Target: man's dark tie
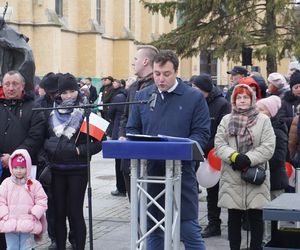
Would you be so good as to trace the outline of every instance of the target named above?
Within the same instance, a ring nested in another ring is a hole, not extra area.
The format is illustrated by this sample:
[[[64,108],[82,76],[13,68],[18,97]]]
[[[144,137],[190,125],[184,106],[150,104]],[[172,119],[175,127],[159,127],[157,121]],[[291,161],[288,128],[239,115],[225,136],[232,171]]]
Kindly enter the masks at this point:
[[[166,91],[162,91],[163,99],[166,100],[169,94],[170,93]]]

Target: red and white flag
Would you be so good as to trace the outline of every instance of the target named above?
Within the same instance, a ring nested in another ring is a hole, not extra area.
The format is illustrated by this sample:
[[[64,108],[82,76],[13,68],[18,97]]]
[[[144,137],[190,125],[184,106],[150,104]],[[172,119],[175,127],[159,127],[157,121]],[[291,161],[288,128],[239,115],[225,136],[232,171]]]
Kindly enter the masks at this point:
[[[89,131],[90,135],[100,141],[105,133],[105,132],[109,125],[109,122],[104,119],[101,117],[93,113],[91,113],[89,119]],[[80,132],[87,133],[87,128],[86,117],[81,125]]]

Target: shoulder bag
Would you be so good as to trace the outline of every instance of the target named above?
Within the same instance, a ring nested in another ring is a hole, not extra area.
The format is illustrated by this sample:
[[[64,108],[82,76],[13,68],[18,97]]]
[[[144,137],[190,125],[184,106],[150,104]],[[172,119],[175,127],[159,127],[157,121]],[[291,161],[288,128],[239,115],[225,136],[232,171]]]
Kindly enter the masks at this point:
[[[264,166],[265,167],[260,166],[256,166],[250,167],[241,172],[241,179],[242,179],[246,182],[250,183],[254,185],[260,185],[265,181],[266,177],[266,173],[267,161]],[[238,150],[238,144],[237,137],[235,137],[236,141],[237,148]]]

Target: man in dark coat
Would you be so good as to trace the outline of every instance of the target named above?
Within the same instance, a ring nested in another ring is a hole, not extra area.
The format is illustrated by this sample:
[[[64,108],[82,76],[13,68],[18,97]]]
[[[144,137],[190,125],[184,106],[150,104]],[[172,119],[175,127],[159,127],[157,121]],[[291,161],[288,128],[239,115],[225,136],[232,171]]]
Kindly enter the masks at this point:
[[[37,165],[37,154],[43,143],[45,134],[45,120],[43,114],[44,113],[32,111],[32,108],[36,107],[34,101],[34,96],[25,92],[25,81],[22,75],[17,71],[9,71],[4,76],[2,84],[4,96],[0,101],[0,115],[1,119],[0,126],[0,136],[1,134],[0,145],[1,161],[3,169],[1,179],[1,183],[6,177],[10,176],[10,172],[8,168],[8,163],[10,155],[17,149],[26,149],[29,153],[32,159],[33,165]],[[6,249],[5,239],[3,234],[0,235],[0,249]]]
[[[179,61],[176,55],[170,51],[162,51],[154,57],[153,68],[153,73],[155,84],[148,87],[140,91],[136,95],[136,100],[144,100],[149,99],[154,93],[158,94],[154,105],[133,105],[126,128],[126,132],[135,134],[156,135],[160,134],[164,135],[187,138],[197,141],[203,149],[205,147],[209,138],[209,129],[210,125],[208,108],[203,96],[189,86],[183,83],[180,79],[176,78],[178,70]],[[188,250],[192,245],[194,249],[205,250],[205,246],[201,236],[201,228],[198,221],[198,193],[194,161],[183,161],[182,174],[181,213],[181,239]],[[150,250],[164,249],[163,230],[157,229],[149,235],[147,243],[147,249]],[[150,161],[147,168],[149,176],[163,176],[165,171],[165,161]],[[162,186],[157,184],[148,184],[148,191],[153,198],[162,191]],[[162,213],[155,205],[151,205],[148,210],[157,221],[162,220]],[[164,208],[164,195],[157,200]],[[153,220],[148,220],[148,229],[153,226]]]
[[[130,102],[134,100],[136,93],[140,90],[150,85],[154,84],[153,79],[153,73],[152,64],[154,56],[158,53],[158,49],[153,46],[149,45],[142,45],[137,47],[137,51],[134,60],[133,65],[135,72],[137,76],[137,81],[130,86],[127,91],[127,97],[126,102]],[[132,107],[131,105],[125,105],[123,113],[120,120],[119,137],[120,141],[126,139],[126,126],[129,114]],[[121,162],[121,168],[123,173],[126,189],[129,198],[130,200],[130,179],[129,175],[130,171],[130,159],[123,159]]]
[[[110,76],[102,78],[102,83],[103,85],[100,90],[102,103],[105,104],[110,103],[113,95],[114,94],[114,90],[112,84],[114,80],[113,77]],[[104,119],[108,119],[107,116],[108,111],[109,107],[110,106],[103,106],[103,110],[101,111],[101,115]]]
[[[88,78],[85,78],[85,84],[89,89],[90,94],[89,97],[89,103],[92,104],[96,101],[97,97],[98,97],[96,87],[95,88],[92,84],[92,79],[90,77],[86,77]]]
[[[211,125],[210,126],[210,137],[207,145],[204,149],[204,153],[206,158],[207,158],[209,152],[214,146],[214,140],[217,129],[223,116],[231,112],[231,106],[229,102],[224,98],[221,91],[217,87],[212,84],[211,76],[206,74],[202,74],[193,80],[192,87],[201,92],[204,96],[208,105],[210,116]],[[207,188],[207,196],[208,226],[203,230],[202,237],[205,238],[221,235],[221,221],[220,217],[221,209],[217,205],[218,201],[219,183],[216,184],[216,185],[210,188]]]
[[[109,108],[108,113],[108,117],[110,121],[112,124],[112,140],[118,140],[119,136],[118,137],[119,131],[120,119],[123,113],[124,109],[124,105],[114,105]],[[119,194],[117,195],[122,196],[126,197],[126,189],[123,174],[121,170],[121,159],[115,159],[115,163],[116,185],[116,190],[112,191],[111,194],[114,195]],[[115,94],[112,98],[112,103],[120,103],[125,102],[127,97],[127,93],[126,91],[122,86],[122,84],[120,80],[115,80],[113,83],[113,87],[115,90]]]
[[[238,83],[238,82],[240,79],[249,75],[249,72],[244,67],[240,66],[234,66],[232,70],[231,71],[227,71],[227,74],[231,74],[230,79],[231,86],[227,93],[226,98],[230,103],[231,101],[231,96],[234,88]]]
[[[58,87],[57,80],[58,82],[58,77],[55,73],[51,72],[50,72],[46,74],[41,81],[40,85],[42,86],[45,91],[46,94],[44,96],[38,97],[35,101],[38,105],[45,108],[52,107],[53,107],[54,99],[57,97],[58,93]],[[45,112],[46,116],[46,120],[51,112],[51,110]]]

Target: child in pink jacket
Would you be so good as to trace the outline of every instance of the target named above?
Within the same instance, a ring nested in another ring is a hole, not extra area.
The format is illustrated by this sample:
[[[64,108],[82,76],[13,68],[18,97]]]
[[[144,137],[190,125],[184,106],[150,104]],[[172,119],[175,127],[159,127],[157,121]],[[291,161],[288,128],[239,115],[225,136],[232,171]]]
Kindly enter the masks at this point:
[[[27,150],[19,149],[14,151],[9,160],[9,165],[11,176],[5,179],[0,186],[0,232],[5,233],[6,241],[8,250],[13,249],[28,250],[34,248],[34,236],[40,237],[46,228],[46,222],[44,214],[47,209],[47,196],[38,180],[30,179],[31,165],[32,167],[30,155]]]

